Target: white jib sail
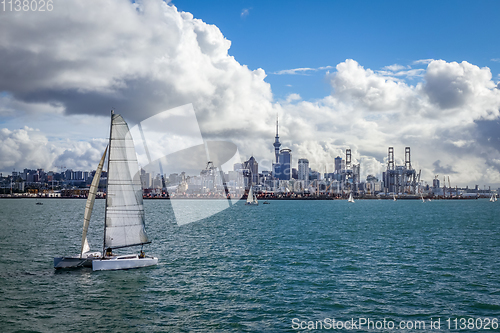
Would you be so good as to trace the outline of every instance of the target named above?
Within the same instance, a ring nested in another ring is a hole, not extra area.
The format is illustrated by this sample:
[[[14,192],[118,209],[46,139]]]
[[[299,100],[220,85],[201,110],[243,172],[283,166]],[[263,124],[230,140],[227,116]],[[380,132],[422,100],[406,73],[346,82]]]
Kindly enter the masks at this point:
[[[149,242],[145,231],[142,189],[136,153],[134,147],[134,143],[127,124],[121,116],[117,114],[113,114],[112,119],[109,150],[106,208],[105,235],[104,244],[105,248],[117,248],[143,244]]]
[[[82,240],[80,256],[84,253],[89,251],[90,249],[87,238],[87,234],[90,220],[97,191],[100,180],[100,177],[102,172],[103,166],[108,148],[106,148],[99,163],[95,174],[90,187],[88,197],[86,203],[84,217],[83,229],[82,236]]]
[[[252,203],[253,201],[253,190],[251,185],[250,188],[247,198],[247,203]]]

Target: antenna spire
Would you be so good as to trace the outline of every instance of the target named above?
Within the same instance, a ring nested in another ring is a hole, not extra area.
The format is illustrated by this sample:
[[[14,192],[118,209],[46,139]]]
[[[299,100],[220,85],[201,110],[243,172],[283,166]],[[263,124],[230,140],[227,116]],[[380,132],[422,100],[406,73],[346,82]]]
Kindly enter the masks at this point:
[[[276,137],[278,137],[278,115],[277,113],[276,120]]]
[[[275,151],[276,163],[279,163],[279,153],[281,145],[280,141],[279,143],[278,126],[278,114],[277,112],[276,123],[276,134],[275,141],[273,144]]]

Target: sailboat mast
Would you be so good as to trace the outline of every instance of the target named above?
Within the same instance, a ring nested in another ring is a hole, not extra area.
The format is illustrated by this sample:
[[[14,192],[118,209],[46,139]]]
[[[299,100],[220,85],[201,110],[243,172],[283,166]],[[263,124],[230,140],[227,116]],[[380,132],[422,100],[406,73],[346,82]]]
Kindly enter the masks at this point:
[[[108,151],[107,171],[106,188],[105,210],[104,229],[103,245],[102,258],[104,258],[105,254],[106,227],[107,213],[107,209],[109,200],[108,197],[109,193],[108,189],[109,185],[109,174],[110,158],[112,147],[111,148],[112,128],[114,110],[111,110],[110,132],[109,138]]]

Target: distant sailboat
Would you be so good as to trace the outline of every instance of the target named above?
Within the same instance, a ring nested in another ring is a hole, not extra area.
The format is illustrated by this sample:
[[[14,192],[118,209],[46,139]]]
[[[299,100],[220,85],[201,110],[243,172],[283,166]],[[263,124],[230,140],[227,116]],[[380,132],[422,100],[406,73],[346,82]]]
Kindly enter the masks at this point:
[[[348,199],[348,202],[353,203],[355,202],[353,197],[352,192],[351,192]]]
[[[92,183],[86,205],[82,238],[81,252],[79,256],[71,257],[54,258],[54,268],[61,268],[78,267],[85,266],[90,267],[94,270],[114,270],[136,268],[156,265],[159,259],[155,257],[145,256],[141,249],[140,254],[116,255],[112,254],[113,249],[142,245],[150,243],[145,232],[144,215],[142,189],[139,177],[137,159],[133,142],[127,124],[121,116],[112,112],[109,146],[105,151],[102,157]],[[108,152],[108,174],[107,183],[103,253],[97,252],[89,252],[90,248],[87,239],[87,232],[106,152]]]
[[[490,202],[493,202],[497,201],[496,195],[494,194],[493,193],[490,199]]]
[[[421,193],[421,198],[423,203],[425,203],[425,199],[424,199],[422,194]]]
[[[250,186],[250,189],[247,197],[246,204],[247,205],[258,205],[258,201],[256,195],[254,194],[252,186]]]
[[[397,200],[394,193],[393,194],[393,201],[397,201]]]

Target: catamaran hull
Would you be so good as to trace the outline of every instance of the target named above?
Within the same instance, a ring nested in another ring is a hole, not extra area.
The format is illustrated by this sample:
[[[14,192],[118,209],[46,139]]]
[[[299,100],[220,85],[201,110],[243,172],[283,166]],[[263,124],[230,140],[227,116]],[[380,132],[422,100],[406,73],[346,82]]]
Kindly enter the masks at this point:
[[[92,267],[92,259],[88,258],[84,258],[80,259],[79,257],[58,257],[54,258],[54,268],[56,269],[69,268],[88,267]]]
[[[110,270],[121,270],[138,268],[157,265],[158,261],[158,258],[154,257],[139,258],[138,256],[130,258],[131,257],[119,257],[94,260],[92,262],[92,267],[93,271]]]
[[[87,252],[80,256],[80,255],[69,257],[54,257],[54,269],[67,268],[91,267],[92,267],[92,260],[101,259],[101,252]]]

